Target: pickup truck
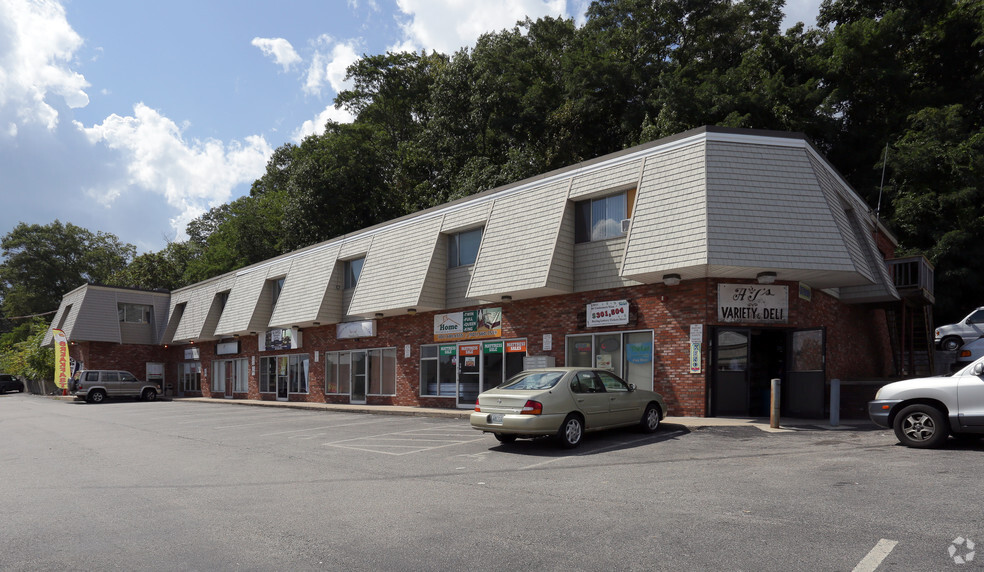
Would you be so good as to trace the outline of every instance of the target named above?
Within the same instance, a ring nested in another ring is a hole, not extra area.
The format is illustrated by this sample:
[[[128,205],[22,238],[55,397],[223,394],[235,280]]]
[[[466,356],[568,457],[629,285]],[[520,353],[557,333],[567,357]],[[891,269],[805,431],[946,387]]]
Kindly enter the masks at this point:
[[[942,446],[951,434],[957,437],[971,437],[984,436],[984,357],[949,375],[906,380],[888,384],[879,389],[874,400],[868,403],[869,416],[873,422],[880,426],[894,429],[895,435],[902,444],[910,447],[929,448]]]
[[[90,403],[100,403],[107,398],[128,397],[133,397],[138,400],[155,401],[161,389],[158,384],[139,380],[130,372],[118,370],[81,370],[74,375],[69,384],[69,392],[78,399],[82,399]]]

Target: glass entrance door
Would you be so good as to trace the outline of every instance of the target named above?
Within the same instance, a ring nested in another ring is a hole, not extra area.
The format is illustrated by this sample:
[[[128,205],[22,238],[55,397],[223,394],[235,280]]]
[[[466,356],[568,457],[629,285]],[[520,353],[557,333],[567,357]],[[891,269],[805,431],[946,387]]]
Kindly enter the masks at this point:
[[[750,331],[746,329],[718,328],[715,333],[714,348],[712,394],[712,415],[728,415],[747,416],[749,409],[749,383],[748,372]]]
[[[367,375],[368,371],[366,351],[353,351],[351,354],[351,384],[350,403],[355,404],[365,404],[367,392]]]
[[[473,407],[481,390],[482,370],[482,358],[481,343],[459,343],[458,348],[458,380],[457,407]]]
[[[287,401],[289,396],[288,389],[288,360],[286,356],[276,357],[276,365],[277,369],[276,378],[276,393],[278,401]]]

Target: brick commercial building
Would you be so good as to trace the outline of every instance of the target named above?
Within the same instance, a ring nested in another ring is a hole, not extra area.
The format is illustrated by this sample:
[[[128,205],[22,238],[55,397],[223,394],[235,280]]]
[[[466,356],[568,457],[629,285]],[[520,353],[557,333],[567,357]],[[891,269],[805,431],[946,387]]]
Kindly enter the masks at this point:
[[[52,325],[67,332],[73,357],[89,368],[119,368],[162,378],[170,394],[235,399],[473,407],[477,394],[526,367],[548,364],[606,367],[639,387],[662,392],[672,415],[767,415],[770,378],[782,378],[784,415],[825,416],[828,381],[880,377],[896,373],[889,316],[901,301],[888,266],[895,244],[861,199],[802,135],[705,127],[508,185],[343,236],[168,293],[85,285],[66,295]]]

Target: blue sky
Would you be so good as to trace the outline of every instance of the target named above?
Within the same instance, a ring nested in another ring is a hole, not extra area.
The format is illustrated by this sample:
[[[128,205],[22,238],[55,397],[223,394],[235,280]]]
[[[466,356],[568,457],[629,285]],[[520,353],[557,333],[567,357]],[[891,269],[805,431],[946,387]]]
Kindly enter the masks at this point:
[[[0,237],[21,222],[47,224],[57,219],[95,231],[110,232],[143,252],[161,250],[169,240],[183,240],[186,223],[208,209],[247,194],[251,183],[263,173],[269,155],[278,147],[322,130],[326,119],[350,120],[332,105],[335,94],[344,87],[345,67],[362,55],[402,49],[450,52],[473,45],[479,34],[510,27],[525,17],[562,16],[581,21],[589,0],[294,0],[279,2],[252,0],[63,0],[0,0]],[[820,0],[787,0],[785,25],[801,21],[814,26]]]

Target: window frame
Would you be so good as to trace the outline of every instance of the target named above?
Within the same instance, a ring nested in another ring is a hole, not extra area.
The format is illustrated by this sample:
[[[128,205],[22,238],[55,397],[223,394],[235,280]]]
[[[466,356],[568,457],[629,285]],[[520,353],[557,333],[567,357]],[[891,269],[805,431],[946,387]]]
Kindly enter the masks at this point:
[[[575,202],[575,244],[594,242],[623,237],[627,234],[621,231],[620,221],[631,217],[631,206],[630,201],[634,190],[626,190],[598,197],[583,200]],[[609,203],[614,199],[621,199],[621,216],[618,220],[608,217]],[[604,218],[596,218],[602,206],[604,206]],[[599,228],[599,224],[610,220],[615,221],[614,224],[605,224]],[[599,229],[604,231],[602,235],[598,234]],[[619,227],[615,228],[616,223]]]
[[[448,268],[454,268],[468,266],[475,264],[484,234],[484,226],[454,233],[448,236]],[[467,252],[463,252],[462,245],[462,237],[468,238],[477,233],[478,240],[474,247],[473,253],[470,247]]]
[[[364,268],[365,257],[353,259],[344,261],[344,284],[343,288],[347,290],[352,289],[356,287],[361,276],[361,273]]]

